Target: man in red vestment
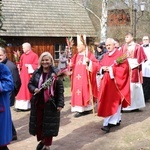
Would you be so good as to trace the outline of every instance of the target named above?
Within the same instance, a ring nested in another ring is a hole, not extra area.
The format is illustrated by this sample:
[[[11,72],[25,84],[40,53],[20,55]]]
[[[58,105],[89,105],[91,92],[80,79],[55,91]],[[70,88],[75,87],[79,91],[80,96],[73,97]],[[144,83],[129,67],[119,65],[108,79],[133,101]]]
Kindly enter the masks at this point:
[[[99,93],[98,104],[98,116],[103,117],[104,117],[103,127],[101,129],[106,132],[106,133],[110,131],[110,127],[118,125],[120,125],[121,119],[121,107],[126,107],[131,104],[130,103],[130,92],[129,71],[129,65],[125,55],[124,56],[122,52],[115,48],[115,43],[114,39],[110,38],[109,37],[106,41],[106,47],[108,51],[108,53],[106,53],[98,65],[92,62],[92,71],[98,71],[99,69],[99,73],[101,77]],[[117,62],[118,58],[122,58],[120,62]]]
[[[23,52],[25,52],[21,55],[20,62],[20,74],[21,82],[22,84],[20,89],[19,92],[16,97],[15,110],[18,111],[25,110],[29,110],[30,108],[30,101],[31,95],[27,87],[29,80],[32,74],[37,67],[38,65],[38,55],[31,50],[31,46],[30,43],[24,43],[23,45],[22,43]]]
[[[142,84],[143,80],[142,75],[142,62],[143,62],[147,59],[146,55],[142,46],[138,44],[133,41],[133,37],[132,33],[127,33],[125,37],[125,40],[126,44],[121,47],[121,51],[124,53],[126,53],[128,57],[128,61],[130,66],[130,88],[132,92],[131,93],[131,105],[129,107],[125,108],[123,108],[123,111],[136,111],[140,109],[141,108],[145,107],[145,103],[143,91]]]
[[[82,35],[81,35],[77,37],[78,39],[78,53],[73,56],[70,63],[72,69],[71,82],[72,84],[71,89],[72,93],[71,100],[71,110],[72,112],[76,112],[74,116],[75,117],[79,117],[83,115],[88,114],[93,108],[93,101],[91,101],[93,96],[92,91],[92,87],[90,81],[90,77],[93,75],[88,73],[86,60],[87,56],[90,60],[94,60],[97,61],[94,55],[94,54],[91,53],[87,51],[86,46],[85,40]],[[95,86],[96,84],[96,77],[95,75],[95,80],[93,82],[95,81]]]

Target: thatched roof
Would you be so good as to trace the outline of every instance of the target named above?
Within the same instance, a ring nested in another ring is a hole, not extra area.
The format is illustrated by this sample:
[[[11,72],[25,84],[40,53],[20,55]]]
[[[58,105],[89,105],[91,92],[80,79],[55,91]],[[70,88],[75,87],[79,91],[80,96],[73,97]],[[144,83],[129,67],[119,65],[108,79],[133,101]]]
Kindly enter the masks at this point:
[[[86,34],[87,37],[92,37],[96,36],[95,30],[89,17],[85,9],[82,7],[78,5],[71,0],[47,0],[49,1],[41,0],[4,0],[2,1],[3,5],[2,10],[3,18],[4,16],[5,20],[3,23],[3,28],[7,30],[6,32],[2,31],[0,31],[0,35],[3,36],[27,36],[34,37],[32,36],[43,37],[58,37],[75,36],[78,34]]]

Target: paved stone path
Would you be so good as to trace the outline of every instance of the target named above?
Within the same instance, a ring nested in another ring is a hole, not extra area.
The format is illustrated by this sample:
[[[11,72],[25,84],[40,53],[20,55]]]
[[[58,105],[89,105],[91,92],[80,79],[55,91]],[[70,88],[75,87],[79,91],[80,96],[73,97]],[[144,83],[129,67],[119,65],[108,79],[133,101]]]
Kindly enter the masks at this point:
[[[65,107],[62,112],[61,117],[61,124],[60,128],[59,135],[53,139],[53,145],[51,146],[51,150],[150,150],[150,103],[147,103],[145,108],[144,108],[139,112],[122,113],[122,121],[120,126],[112,128],[110,133],[106,134],[100,129],[103,122],[103,118],[98,117],[95,115],[91,114],[78,118],[74,118],[72,113],[70,111],[69,97],[66,98]],[[11,108],[13,120],[18,134],[18,140],[10,143],[9,148],[11,150],[36,150],[37,142],[35,137],[30,135],[28,131],[29,115],[29,111],[25,112],[16,112]]]

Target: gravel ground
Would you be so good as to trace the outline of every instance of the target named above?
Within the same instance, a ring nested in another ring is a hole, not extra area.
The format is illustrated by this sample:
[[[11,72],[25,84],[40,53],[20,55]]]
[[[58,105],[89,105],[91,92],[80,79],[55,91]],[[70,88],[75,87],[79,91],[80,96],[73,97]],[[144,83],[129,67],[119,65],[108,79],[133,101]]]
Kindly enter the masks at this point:
[[[109,133],[105,133],[101,130],[103,119],[95,115],[97,114],[91,114],[77,118],[73,118],[73,113],[70,112],[70,105],[69,101],[70,97],[66,97],[65,102],[65,107],[62,111],[61,118],[61,124],[59,134],[57,137],[54,137],[52,147],[51,145],[51,150],[150,150],[150,103],[146,103],[146,107],[142,109],[138,112],[130,112],[122,113],[122,120],[121,125],[117,127],[113,127]],[[18,136],[18,140],[10,143],[9,148],[11,150],[35,150],[37,145],[36,137],[30,135],[28,131],[29,111],[23,112],[16,112],[11,108],[12,115],[15,126],[17,130]]]

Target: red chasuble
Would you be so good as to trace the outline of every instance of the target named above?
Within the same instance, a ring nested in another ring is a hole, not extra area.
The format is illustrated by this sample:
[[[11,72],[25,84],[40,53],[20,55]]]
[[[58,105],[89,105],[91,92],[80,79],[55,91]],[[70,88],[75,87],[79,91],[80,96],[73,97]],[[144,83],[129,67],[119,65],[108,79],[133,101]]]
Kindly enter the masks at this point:
[[[127,44],[126,44],[121,47],[121,51],[124,53],[126,53],[130,56],[127,57],[132,58],[136,58],[138,63],[139,63],[139,66],[135,67],[137,68],[132,69],[131,78],[131,82],[135,83],[137,82],[141,82],[141,83],[143,82],[142,71],[142,65],[141,63],[145,61],[147,58],[146,53],[145,55],[144,50],[142,46],[138,44],[135,43],[135,47],[132,51],[130,50],[132,52],[129,52]]]
[[[72,82],[71,88],[72,94],[71,101],[71,105],[74,106],[88,106],[90,103],[91,92],[90,91],[90,79],[92,75],[90,72],[90,75],[87,69],[86,70],[87,65],[84,59],[85,59],[85,53],[83,52],[74,55],[71,60],[73,73],[72,72],[71,79],[71,84]],[[92,53],[89,52],[88,55],[88,57],[90,60],[97,61],[95,57]],[[93,91],[96,91],[96,78],[95,76],[95,80],[93,77],[92,83],[94,83],[95,81],[95,89],[91,91],[93,95]],[[94,93],[98,94],[97,93],[97,92]],[[92,85],[91,88],[93,87]]]
[[[38,64],[38,55],[32,51],[30,51],[30,52],[26,54],[27,53],[23,53],[21,56],[20,61],[20,67],[21,69],[20,74],[21,82],[22,84],[18,94],[16,98],[17,101],[23,100],[26,101],[30,101],[31,95],[27,87],[28,85],[28,83],[30,79],[31,74],[28,73],[28,68],[24,65],[26,64],[30,64],[34,70],[37,68]]]
[[[123,53],[117,50],[110,56],[109,57],[108,53],[104,56],[100,63],[100,68],[103,66],[112,66],[114,77],[115,78],[111,79],[110,76],[109,72],[104,72],[103,76],[100,83],[100,90],[98,101],[98,116],[105,117],[111,116],[112,115],[116,113],[119,105],[122,104],[122,107],[128,107],[126,106],[130,105],[130,90],[129,69],[129,65],[127,60],[124,60],[124,62],[118,65],[114,64],[114,60],[123,55]]]

